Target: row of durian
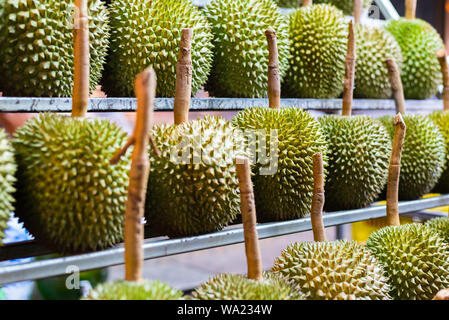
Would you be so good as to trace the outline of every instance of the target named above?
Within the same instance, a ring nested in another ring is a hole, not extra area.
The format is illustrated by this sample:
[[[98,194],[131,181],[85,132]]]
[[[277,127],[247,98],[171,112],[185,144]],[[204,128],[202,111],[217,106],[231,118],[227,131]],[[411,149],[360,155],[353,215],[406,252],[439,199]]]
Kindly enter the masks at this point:
[[[192,5],[191,0],[112,0],[107,7],[101,0],[90,0],[89,5],[90,12],[91,68],[91,90],[101,81],[104,91],[110,96],[133,96],[133,79],[138,72],[151,65],[155,68],[159,78],[158,97],[170,97],[174,96],[176,59],[181,28],[194,28],[192,94],[204,86],[215,96],[234,97],[266,97],[267,77],[264,68],[267,48],[262,31],[270,28],[276,30],[279,40],[280,72],[282,77],[285,96],[304,98],[336,98],[342,93],[347,33],[347,22],[342,11],[331,5],[336,5],[347,14],[353,9],[353,1],[319,0],[320,4],[298,9],[287,17],[280,13],[274,0],[214,0],[202,11]],[[6,0],[0,2],[0,61],[0,90],[7,96],[70,96],[73,82],[72,1],[38,0]],[[355,96],[362,98],[391,98],[391,89],[384,60],[393,55],[401,67],[406,99],[425,99],[435,94],[441,81],[438,65],[434,52],[442,46],[442,39],[428,23],[418,19],[403,19],[389,22],[385,27],[356,26],[358,36]],[[300,5],[303,1],[280,1],[282,5]]]

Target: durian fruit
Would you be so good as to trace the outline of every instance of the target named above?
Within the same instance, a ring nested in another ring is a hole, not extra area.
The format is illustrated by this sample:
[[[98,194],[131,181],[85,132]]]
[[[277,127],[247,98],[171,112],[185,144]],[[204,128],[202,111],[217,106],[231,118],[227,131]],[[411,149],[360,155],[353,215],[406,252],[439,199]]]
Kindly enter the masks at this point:
[[[190,104],[190,80],[184,82],[183,79],[190,79],[190,74],[181,73],[192,68],[189,50],[181,50],[177,70],[178,82],[180,86],[175,97],[175,124],[154,126],[153,133],[155,144],[161,152],[160,156],[152,156],[151,161],[152,165],[149,179],[146,217],[151,223],[154,230],[170,237],[184,237],[202,234],[220,230],[234,220],[239,213],[239,203],[238,182],[235,170],[234,157],[240,155],[244,155],[243,135],[228,122],[220,117],[210,116],[194,121],[188,121],[188,111]],[[192,36],[187,29],[182,32],[181,48],[190,48],[190,40]]]
[[[66,97],[71,96],[73,80],[73,68],[74,64],[72,15],[75,9],[73,1],[65,0],[1,0],[0,5],[0,54],[0,88],[4,95],[13,96],[37,96]],[[95,89],[101,77],[109,43],[109,17],[105,4],[99,0],[90,0],[89,5],[90,22],[89,26],[90,50],[90,64],[91,68],[90,85],[91,90]]]
[[[280,108],[280,85],[279,78],[272,77],[270,72],[269,84],[270,98],[270,108],[256,107],[249,108],[239,112],[232,123],[249,135],[247,140],[248,148],[259,152],[258,158],[253,168],[253,181],[255,186],[256,206],[259,220],[264,222],[269,221],[277,221],[297,219],[309,214],[313,188],[312,173],[312,157],[315,152],[326,152],[326,142],[318,122],[306,111],[291,107]],[[276,49],[274,44],[269,44],[270,52],[270,68],[278,65],[278,61],[272,61]],[[274,33],[267,32],[269,43],[275,42]],[[270,158],[269,162],[262,160],[265,155]],[[273,88],[278,88],[274,93],[273,97]]]
[[[122,239],[122,233],[128,182],[129,158],[124,157],[117,165],[111,165],[109,161],[117,150],[126,140],[126,133],[107,120],[85,119],[88,101],[89,61],[89,46],[85,45],[88,39],[87,26],[87,0],[83,0],[77,9],[80,14],[80,30],[76,33],[77,37],[75,52],[76,58],[74,89],[72,108],[72,117],[53,114],[42,114],[30,120],[15,132],[13,143],[18,165],[18,178],[16,198],[17,202],[16,214],[25,223],[25,227],[39,240],[54,248],[60,253],[82,252],[105,248],[117,243]]]
[[[214,0],[203,10],[211,25],[214,36],[214,62],[211,77],[207,88],[214,96],[237,97],[266,97],[267,87],[267,78],[265,66],[267,62],[267,46],[263,31],[267,29],[273,29],[277,32],[279,39],[280,76],[283,77],[287,69],[290,48],[287,17],[281,14],[273,0]]]
[[[400,183],[399,188],[399,200],[416,200],[432,189],[438,181],[445,167],[446,155],[445,143],[444,139],[436,125],[428,118],[422,115],[414,114],[404,116],[404,120],[407,126],[407,135],[405,139],[404,149],[402,154]],[[379,118],[389,133],[392,141],[394,134],[393,117],[389,116]]]
[[[357,42],[356,43],[356,51],[357,59],[355,73],[355,83],[354,96],[360,98],[385,99],[391,98],[392,94],[388,71],[385,61],[388,58],[394,57],[400,68],[402,65],[402,55],[400,47],[392,35],[382,27],[364,25],[358,24],[355,28]]]
[[[142,70],[149,66],[153,66],[158,76],[157,96],[164,97],[173,97],[175,93],[176,67],[180,36],[182,28],[194,28],[194,35],[192,46],[192,60],[193,66],[192,89],[193,94],[204,85],[208,77],[212,62],[212,35],[210,27],[206,19],[197,8],[188,0],[113,0],[109,7],[111,22],[111,46],[105,72],[104,87],[107,94],[111,96],[134,96],[133,85],[135,76]]]
[[[324,3],[333,5],[344,12],[345,15],[352,15],[354,11],[354,0],[315,0],[314,3],[319,4]],[[304,0],[276,0],[276,1],[280,7],[293,8],[297,8],[303,5]],[[366,10],[372,2],[372,0],[363,0],[363,9]]]
[[[347,25],[343,13],[331,5],[319,4],[300,8],[290,15],[290,22],[289,26],[291,46],[290,55],[290,64],[284,82],[284,92],[287,97],[308,98],[336,98],[341,94],[343,85],[345,70],[345,59],[347,40]]]
[[[406,99],[426,99],[436,94],[441,81],[441,75],[438,61],[435,52],[439,49],[444,47],[440,34],[428,23],[419,19],[415,19],[415,12],[409,5],[409,1],[407,1],[407,9],[408,15],[404,18],[389,21],[385,27],[396,39],[402,51],[403,57],[403,65],[401,74],[404,87],[404,92]]]
[[[435,219],[429,220],[426,224],[431,228],[436,231],[437,231],[441,238],[443,238],[449,245],[449,219],[447,218],[437,218]]]
[[[311,212],[311,219],[315,242],[296,243],[289,246],[275,261],[272,271],[292,281],[308,300],[389,300],[389,287],[383,270],[374,257],[361,245],[354,241],[343,241],[327,242],[324,227],[322,212],[324,204],[324,168],[321,154],[315,154],[314,159],[314,200]]]
[[[6,133],[3,129],[0,129],[0,246],[5,236],[4,232],[7,228],[7,223],[10,218],[10,213],[12,212],[13,208],[14,199],[12,195],[15,191],[14,186],[15,180],[16,164],[14,158],[14,152]]]
[[[379,261],[383,266],[387,273],[392,290],[391,294],[394,299],[409,300],[420,300],[431,299],[436,295],[438,291],[449,286],[449,245],[440,237],[436,231],[425,225],[415,224],[409,225],[387,227],[372,234],[367,241],[366,246]]]
[[[258,241],[256,210],[254,203],[254,196],[251,178],[251,171],[249,159],[245,158],[236,158],[236,164],[241,197],[241,205],[247,263],[248,271],[248,275],[223,274],[212,278],[194,291],[192,295],[193,299],[206,300],[303,300],[303,295],[290,282],[277,274],[267,273],[262,273],[262,268],[261,255]]]

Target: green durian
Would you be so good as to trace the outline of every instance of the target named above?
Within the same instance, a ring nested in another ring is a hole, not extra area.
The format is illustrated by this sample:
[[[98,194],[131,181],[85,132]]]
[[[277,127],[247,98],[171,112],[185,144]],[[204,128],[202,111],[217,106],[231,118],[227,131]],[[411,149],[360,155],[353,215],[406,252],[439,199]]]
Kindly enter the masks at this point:
[[[355,26],[356,44],[356,54],[357,58],[355,72],[355,82],[354,95],[359,98],[384,99],[391,98],[392,92],[388,70],[385,61],[388,58],[393,57],[400,68],[402,65],[402,55],[400,47],[392,35],[382,27],[377,27],[358,24]]]
[[[264,277],[262,281],[257,281],[250,279],[243,275],[229,274],[224,274],[216,276],[204,283],[192,293],[193,299],[198,300],[304,300],[304,295],[300,292],[291,284],[280,276],[270,273],[264,273]]]
[[[259,221],[278,221],[302,218],[310,213],[313,191],[313,172],[312,155],[318,152],[326,153],[326,140],[318,122],[306,111],[291,107],[286,107],[279,109],[273,109],[257,107],[246,109],[238,113],[233,121],[234,125],[250,135],[247,140],[250,153],[257,151],[261,153],[263,157],[271,157],[273,165],[269,162],[263,161],[260,155],[253,167],[253,178],[257,212]]]
[[[445,48],[441,37],[435,29],[425,21],[418,19],[411,20],[403,18],[399,20],[391,20],[385,27],[396,39],[402,51],[403,59],[403,64],[401,76],[403,84],[405,97],[407,99],[425,99],[429,98],[437,93],[438,87],[442,82],[441,71],[436,53],[438,49]]]
[[[438,182],[434,189],[435,192],[442,193],[449,193],[449,111],[436,111],[429,115],[430,119],[438,126],[439,130],[442,135],[444,139],[445,145],[446,150],[445,163],[444,169]]]
[[[38,96],[67,97],[72,95],[74,57],[73,46],[73,23],[74,1],[62,0],[1,0],[0,5],[0,54],[0,88],[4,95],[13,96]],[[89,0],[90,38],[90,88],[94,90],[101,77],[109,43],[109,21],[108,12],[102,0]]]
[[[386,227],[372,234],[368,239],[366,245],[367,247],[383,266],[387,274],[391,288],[391,294],[394,299],[409,300],[420,300],[431,299],[437,294],[439,290],[449,287],[449,244],[445,243],[443,239],[439,237],[438,233],[427,226],[419,224],[411,224],[398,227]]]
[[[316,4],[325,3],[333,5],[344,12],[344,14],[349,15],[353,15],[354,11],[354,0],[315,0],[314,3]],[[304,1],[302,0],[276,0],[276,1],[280,7],[293,8],[297,8],[302,6]],[[363,0],[363,9],[366,10],[372,2],[372,0]]]
[[[166,284],[158,281],[143,280],[139,282],[117,281],[98,285],[95,289],[91,291],[85,300],[180,300],[183,295],[181,291],[177,290]]]
[[[296,243],[289,246],[275,261],[272,271],[292,280],[304,294],[308,300],[389,300],[389,286],[382,267],[372,255],[361,245],[354,241],[336,241],[334,242],[310,242]]]
[[[284,91],[287,97],[308,98],[336,98],[342,93],[345,71],[345,61],[347,50],[347,24],[341,11],[331,5],[314,5],[298,9],[290,15],[290,39],[291,43],[290,58],[290,65],[284,81]]]
[[[208,90],[212,92],[214,96],[237,97],[267,97],[267,81],[268,49],[264,31],[271,28],[276,32],[278,43],[280,73],[281,79],[288,68],[289,46],[289,39],[287,18],[281,14],[273,0],[214,0],[203,10],[211,25],[214,36],[214,60],[211,78],[208,84]]]
[[[447,218],[437,218],[435,219],[429,220],[426,224],[431,228],[436,231],[437,231],[440,236],[444,240],[449,244],[449,219]]]
[[[5,236],[4,232],[7,228],[7,223],[10,218],[10,214],[13,210],[14,199],[12,195],[15,191],[14,186],[15,180],[16,164],[14,158],[14,152],[6,133],[3,129],[0,129],[0,246]]]
[[[334,116],[326,116],[319,119],[328,144],[328,154],[329,158],[327,172],[327,180],[325,185],[326,199],[325,209],[328,211],[356,209],[368,206],[380,195],[387,181],[388,171],[392,146],[388,133],[379,121],[366,116],[354,116],[350,117]]]
[[[204,84],[208,77],[212,62],[212,34],[208,22],[198,9],[188,0],[113,0],[109,8],[111,20],[111,47],[105,73],[104,84],[106,93],[111,96],[134,96],[134,78],[142,70],[149,66],[153,67],[158,76],[157,96],[164,97],[173,97],[175,93],[176,75],[176,67],[182,28],[193,28],[192,53],[193,74],[192,79],[192,94],[196,93]]]
[[[116,165],[111,165],[110,160],[114,155],[127,141],[127,134],[115,125],[106,120],[74,118],[53,114],[43,114],[30,120],[14,134],[13,146],[15,150],[18,167],[17,175],[18,179],[16,197],[16,213],[36,239],[44,242],[61,253],[83,252],[107,248],[121,241],[123,228],[130,162],[129,156],[125,157]]]
[[[159,157],[152,155],[146,204],[147,205],[146,216],[155,231],[171,237],[184,237],[208,233],[220,230],[234,220],[240,212],[240,197],[238,180],[234,160],[238,156],[246,155],[243,144],[243,135],[228,122],[220,117],[207,116],[202,119],[176,125],[158,125],[153,130],[154,140],[161,153]]]
[[[446,153],[444,139],[436,125],[433,124],[431,120],[422,115],[413,114],[402,116],[407,127],[407,133],[405,138],[401,161],[401,172],[399,186],[399,200],[416,200],[428,192],[430,192],[437,182],[441,175],[445,165]],[[392,142],[394,135],[393,116],[386,116],[379,118],[389,133]]]

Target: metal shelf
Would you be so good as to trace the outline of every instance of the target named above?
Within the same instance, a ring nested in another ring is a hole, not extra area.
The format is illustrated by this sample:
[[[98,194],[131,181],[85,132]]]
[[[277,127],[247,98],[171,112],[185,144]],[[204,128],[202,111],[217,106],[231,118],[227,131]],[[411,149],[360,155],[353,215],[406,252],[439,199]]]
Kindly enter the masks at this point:
[[[76,266],[82,271],[124,264],[124,249],[122,244],[118,246],[107,250],[92,253],[24,263],[0,267],[0,285],[17,282],[65,275],[68,266]],[[222,231],[190,238],[174,239],[154,238],[146,239],[143,246],[145,260],[202,250],[244,242],[242,226],[234,226]],[[334,226],[372,219],[386,216],[386,206],[373,206],[363,209],[328,213],[324,215],[324,223],[326,227]],[[310,218],[304,218],[298,220],[261,224],[257,227],[260,239],[264,239],[312,230]],[[437,197],[399,203],[399,214],[407,214],[441,206],[449,205],[449,194]],[[22,244],[15,244],[0,248],[0,252],[13,246],[18,249],[23,245],[29,249],[37,244],[27,242]]]

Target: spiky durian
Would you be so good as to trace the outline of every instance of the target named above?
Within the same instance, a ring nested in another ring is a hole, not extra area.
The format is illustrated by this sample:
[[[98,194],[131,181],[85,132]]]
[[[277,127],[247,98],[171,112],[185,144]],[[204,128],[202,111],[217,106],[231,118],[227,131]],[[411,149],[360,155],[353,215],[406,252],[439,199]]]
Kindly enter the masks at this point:
[[[255,107],[240,112],[233,120],[233,124],[243,130],[248,137],[247,141],[250,152],[259,151],[257,162],[253,166],[254,177],[253,178],[257,212],[259,221],[275,221],[297,219],[309,215],[313,192],[313,176],[312,155],[318,152],[326,153],[326,142],[318,122],[306,111],[291,107],[282,108],[278,110],[274,109]],[[263,157],[267,157],[270,161],[264,161]]]
[[[438,233],[449,245],[449,219],[447,218],[436,218],[438,219],[433,219],[428,221],[426,224],[433,229],[438,232]]]
[[[354,0],[315,0],[314,3],[317,4],[324,3],[331,4],[335,6],[341,10],[347,15],[353,15],[354,11]],[[304,1],[302,0],[276,0],[280,7],[297,8],[302,6]],[[372,1],[370,0],[363,0],[363,9],[367,9]]]
[[[299,9],[290,15],[290,36],[291,46],[290,65],[285,78],[284,84],[286,96],[302,98],[334,98],[341,94],[343,87],[345,68],[345,61],[347,49],[347,24],[341,11],[330,5],[314,5]]]
[[[161,156],[151,158],[151,169],[149,178],[146,216],[155,230],[171,237],[191,236],[220,230],[234,220],[240,212],[240,196],[234,161],[235,157],[244,155],[243,136],[231,124],[220,117],[207,116],[202,119],[177,125],[161,125],[154,128],[153,133],[156,144],[161,152]]]
[[[329,155],[327,180],[325,185],[326,197],[325,210],[336,210],[355,209],[367,206],[376,200],[386,184],[391,151],[391,142],[387,132],[380,122],[369,117],[365,116],[339,117],[333,116],[326,116],[319,119],[328,143]]]
[[[402,56],[400,47],[392,35],[382,27],[369,26],[359,24],[355,26],[356,42],[356,53],[357,59],[355,73],[355,81],[354,96],[361,98],[386,99],[392,97],[392,91],[387,67],[385,61],[388,58],[393,57],[400,68],[402,64]]]
[[[0,5],[0,54],[0,88],[6,96],[70,96],[72,92],[74,56],[73,47],[73,23],[74,2],[66,0],[1,0]],[[94,89],[100,80],[109,42],[109,17],[104,3],[99,0],[90,0],[89,4],[90,26],[90,77],[91,89]]]
[[[193,95],[205,83],[210,71],[212,60],[212,35],[209,24],[199,10],[188,0],[116,0],[111,2],[110,8],[111,26],[111,47],[105,73],[104,86],[107,94],[115,96],[134,96],[133,84],[135,76],[142,70],[149,66],[153,67],[158,76],[157,96],[166,97],[174,97],[176,80],[176,65],[179,52],[180,35],[183,28],[193,28],[192,51],[192,62],[193,66],[192,89]]]
[[[445,142],[446,150],[445,164],[444,169],[438,182],[434,189],[435,192],[444,193],[449,193],[449,111],[437,111],[429,115],[430,119],[438,126],[439,130],[443,137]]]
[[[439,237],[438,233],[427,226],[419,224],[411,224],[398,227],[386,227],[372,234],[368,239],[366,245],[367,247],[383,266],[387,274],[391,288],[391,294],[394,299],[416,300],[427,299],[431,299],[436,295],[438,291],[449,286],[449,244],[445,243],[443,239]]]
[[[7,223],[10,218],[10,214],[13,209],[13,204],[14,200],[12,194],[15,190],[13,186],[15,179],[16,165],[14,159],[14,153],[12,147],[4,130],[0,128],[0,246],[5,236],[4,232],[7,228]]]
[[[304,294],[307,299],[314,300],[390,300],[389,292],[390,288],[385,277],[383,268],[379,265],[376,259],[362,246],[353,241],[337,241],[335,242],[311,242],[295,243],[282,252],[281,256],[276,259],[272,271],[280,274],[293,281]]]
[[[202,283],[200,287],[195,290],[192,295],[193,299],[202,300],[304,300],[304,295],[293,287],[294,286],[281,276],[270,273],[264,273],[264,277],[262,281],[257,281],[249,279],[245,275],[228,274],[224,274],[213,277],[209,281]]]
[[[87,300],[178,300],[182,298],[182,291],[177,290],[166,284],[158,281],[143,280],[139,282],[119,281],[108,283],[98,285],[95,289],[90,292],[86,299]]]
[[[432,121],[424,116],[415,114],[403,116],[407,129],[407,133],[405,138],[401,161],[401,172],[399,186],[399,200],[416,200],[426,193],[432,190],[442,173],[445,163],[446,153],[444,140],[437,126],[432,123]],[[389,133],[392,141],[394,136],[393,117],[389,116],[378,118],[384,125]]]
[[[126,141],[127,135],[115,125],[106,120],[73,118],[54,114],[43,114],[30,120],[15,133],[13,143],[15,149],[18,166],[17,200],[16,213],[25,224],[26,228],[38,239],[57,249],[59,253],[82,252],[105,248],[121,241],[128,185],[129,157],[125,157],[116,165],[111,165],[109,161]]]
[[[408,99],[425,99],[431,97],[437,93],[438,86],[441,82],[441,75],[440,66],[436,55],[436,51],[444,47],[441,37],[435,29],[431,25],[424,21],[419,19],[409,20],[411,19],[402,19],[398,20],[391,20],[385,27],[396,39],[401,48],[403,56],[403,64],[401,76],[403,84],[405,97]]]
[[[211,25],[214,36],[214,59],[212,75],[207,88],[216,96],[239,97],[265,97],[267,93],[267,76],[268,52],[266,39],[264,33],[268,29],[273,29],[276,33],[278,41],[280,71],[281,79],[288,67],[289,45],[287,18],[281,14],[273,0],[214,0],[203,10]]]

